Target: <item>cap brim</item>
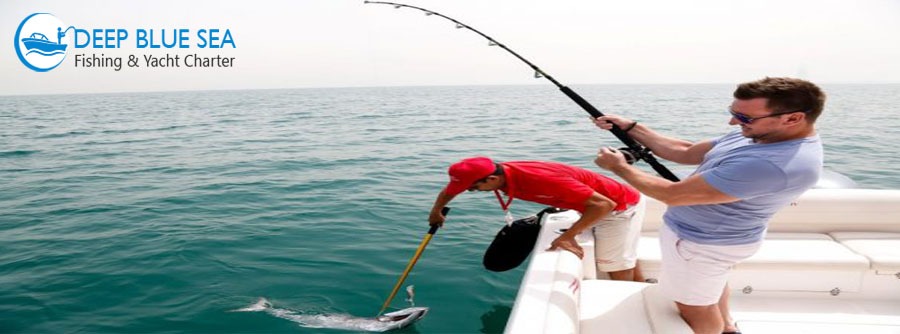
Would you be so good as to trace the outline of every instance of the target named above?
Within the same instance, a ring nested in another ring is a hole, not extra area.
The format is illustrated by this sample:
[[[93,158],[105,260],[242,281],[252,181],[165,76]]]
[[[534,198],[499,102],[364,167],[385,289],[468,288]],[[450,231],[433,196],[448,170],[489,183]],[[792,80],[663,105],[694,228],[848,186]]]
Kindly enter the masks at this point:
[[[444,191],[446,193],[445,194],[453,196],[457,195],[465,191],[469,188],[469,186],[463,183],[459,182],[449,182]]]

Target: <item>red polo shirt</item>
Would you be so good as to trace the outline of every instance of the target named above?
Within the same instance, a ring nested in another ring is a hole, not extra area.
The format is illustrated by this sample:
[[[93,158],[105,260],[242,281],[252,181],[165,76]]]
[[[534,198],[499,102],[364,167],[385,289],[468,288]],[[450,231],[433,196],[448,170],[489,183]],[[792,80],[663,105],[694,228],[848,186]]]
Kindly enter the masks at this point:
[[[640,193],[629,185],[620,183],[606,176],[581,168],[554,162],[532,161],[514,161],[501,163],[504,169],[506,184],[501,190],[511,197],[560,208],[573,209],[583,213],[585,209],[584,202],[596,192],[616,202],[615,210],[624,210],[629,205],[636,204],[639,200]]]

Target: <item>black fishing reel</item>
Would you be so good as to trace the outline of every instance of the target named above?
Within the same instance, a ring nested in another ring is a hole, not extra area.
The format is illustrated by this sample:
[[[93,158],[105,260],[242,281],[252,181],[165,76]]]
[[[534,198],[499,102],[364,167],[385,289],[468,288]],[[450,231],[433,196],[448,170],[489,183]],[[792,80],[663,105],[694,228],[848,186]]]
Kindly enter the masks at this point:
[[[627,147],[617,148],[623,155],[627,163],[630,165],[634,164],[637,161],[643,158],[645,153],[648,151],[645,147],[643,150],[635,150],[631,148]]]

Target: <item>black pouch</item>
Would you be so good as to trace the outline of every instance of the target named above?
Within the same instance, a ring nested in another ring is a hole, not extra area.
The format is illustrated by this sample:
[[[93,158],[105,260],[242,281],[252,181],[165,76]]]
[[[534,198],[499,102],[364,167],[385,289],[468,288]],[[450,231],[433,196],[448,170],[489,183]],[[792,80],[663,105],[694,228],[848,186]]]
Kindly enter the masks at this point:
[[[524,218],[516,220],[511,225],[505,225],[497,234],[485,253],[483,259],[483,264],[485,268],[491,271],[500,272],[509,270],[518,267],[527,258],[534,247],[541,229],[540,221],[542,216],[546,213],[553,213],[565,211],[564,209],[554,208],[550,207],[543,210],[537,214]]]

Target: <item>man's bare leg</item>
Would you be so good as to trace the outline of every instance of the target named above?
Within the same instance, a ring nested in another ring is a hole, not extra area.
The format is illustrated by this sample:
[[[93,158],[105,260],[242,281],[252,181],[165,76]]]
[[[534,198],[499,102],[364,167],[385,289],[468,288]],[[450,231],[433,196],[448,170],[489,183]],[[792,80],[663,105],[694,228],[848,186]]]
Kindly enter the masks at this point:
[[[640,268],[639,262],[636,262],[634,270],[633,280],[637,282],[645,282],[645,278]]]
[[[608,272],[609,275],[612,280],[625,281],[633,281],[636,273],[636,271],[633,267],[632,269],[628,269],[620,271]]]
[[[731,317],[730,312],[729,304],[730,292],[728,284],[726,284],[721,295],[718,305],[724,325],[722,332],[737,332],[738,330],[734,322],[734,319]]]
[[[724,324],[718,304],[702,306],[695,306],[687,305],[676,302],[678,308],[682,317],[696,334],[721,334]]]

